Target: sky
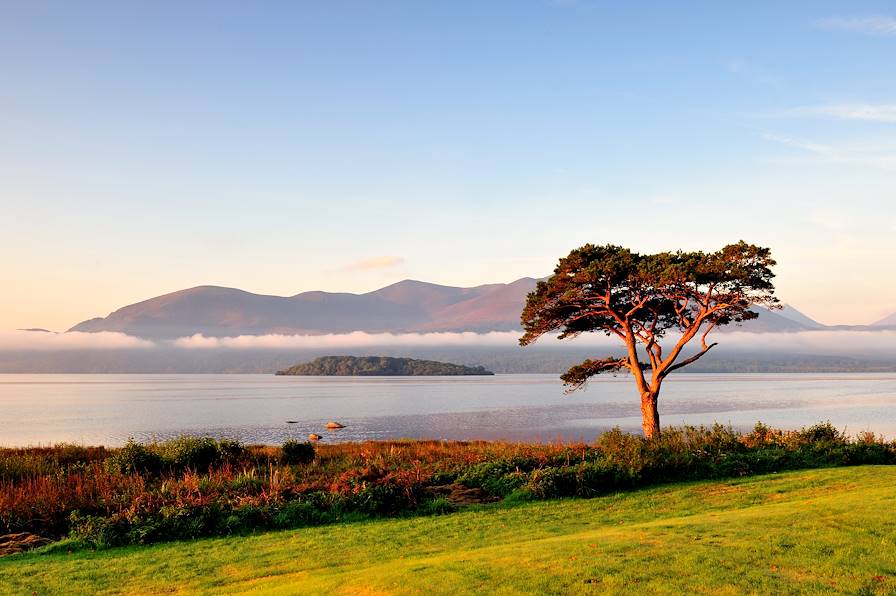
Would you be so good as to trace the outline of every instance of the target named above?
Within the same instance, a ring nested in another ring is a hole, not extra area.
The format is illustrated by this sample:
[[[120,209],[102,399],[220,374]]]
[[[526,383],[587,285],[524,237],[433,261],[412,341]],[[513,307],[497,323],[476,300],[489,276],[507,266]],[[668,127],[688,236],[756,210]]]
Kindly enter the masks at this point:
[[[365,292],[406,278],[466,286],[548,275],[559,258],[584,242],[620,244],[641,252],[716,249],[740,239],[770,247],[778,261],[776,284],[780,298],[823,323],[866,324],[896,312],[896,8],[885,2],[618,3],[577,0],[410,2],[56,2],[0,0],[0,329],[43,327],[58,330],[152,296],[207,283],[287,296],[308,290]]]

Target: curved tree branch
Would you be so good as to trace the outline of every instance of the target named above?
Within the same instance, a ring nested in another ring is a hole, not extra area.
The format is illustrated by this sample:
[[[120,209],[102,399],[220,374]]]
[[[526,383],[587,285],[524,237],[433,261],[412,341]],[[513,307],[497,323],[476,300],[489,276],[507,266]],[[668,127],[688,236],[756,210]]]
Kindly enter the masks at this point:
[[[708,345],[707,345],[698,353],[678,363],[670,365],[670,366],[660,373],[660,379],[664,378],[673,371],[684,367],[697,361],[711,349],[719,344],[713,343]]]

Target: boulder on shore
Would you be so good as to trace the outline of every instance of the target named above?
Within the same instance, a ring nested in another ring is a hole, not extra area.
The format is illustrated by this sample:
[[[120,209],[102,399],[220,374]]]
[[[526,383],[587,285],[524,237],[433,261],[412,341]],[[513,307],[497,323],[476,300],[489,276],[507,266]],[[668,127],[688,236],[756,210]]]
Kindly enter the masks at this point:
[[[26,532],[10,534],[0,536],[0,556],[4,556],[22,552],[50,544],[51,540]]]

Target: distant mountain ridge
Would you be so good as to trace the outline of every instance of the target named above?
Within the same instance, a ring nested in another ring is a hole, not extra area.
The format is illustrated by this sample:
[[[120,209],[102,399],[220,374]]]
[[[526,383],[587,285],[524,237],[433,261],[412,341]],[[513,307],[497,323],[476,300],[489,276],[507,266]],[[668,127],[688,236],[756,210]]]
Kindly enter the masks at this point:
[[[809,329],[821,329],[826,326],[816,321],[789,305],[784,304],[782,309],[775,313],[780,315],[780,316],[797,323]]]
[[[519,318],[528,293],[534,289],[537,279],[526,277],[509,283],[488,284],[472,287],[454,287],[413,280],[404,280],[377,290],[361,294],[310,291],[287,297],[256,294],[238,289],[215,286],[200,286],[163,295],[121,308],[105,317],[91,319],[75,325],[69,331],[91,332],[112,331],[150,339],[173,339],[200,334],[210,337],[224,337],[241,335],[346,333],[356,331],[375,333],[400,333],[520,331]],[[793,332],[829,328],[786,305],[781,311],[770,311],[757,306],[760,317],[741,326],[725,327],[726,331],[771,332]]]
[[[213,286],[201,286],[164,295],[124,307],[103,318],[94,318],[75,325],[69,331],[93,332],[114,331],[152,339],[171,339],[198,334],[213,337],[241,335],[345,333],[355,331],[404,333],[408,332],[489,331],[509,331],[519,329],[519,316],[527,295],[537,283],[534,278],[522,278],[508,284],[490,284],[468,288],[446,286],[412,280],[405,280],[371,292],[359,294],[310,291],[287,297],[254,294],[238,289]]]

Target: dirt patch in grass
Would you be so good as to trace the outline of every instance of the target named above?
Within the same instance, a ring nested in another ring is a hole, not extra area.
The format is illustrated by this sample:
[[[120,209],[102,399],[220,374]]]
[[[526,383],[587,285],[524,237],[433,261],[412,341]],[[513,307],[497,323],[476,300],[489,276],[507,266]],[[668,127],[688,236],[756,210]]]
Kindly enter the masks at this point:
[[[700,487],[693,489],[694,494],[699,496],[708,497],[728,494],[741,493],[746,492],[746,488],[739,485],[730,485],[726,484],[724,485],[712,485]]]

